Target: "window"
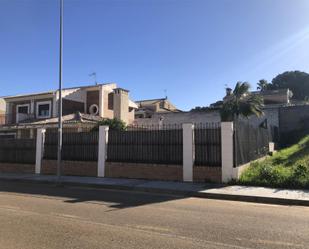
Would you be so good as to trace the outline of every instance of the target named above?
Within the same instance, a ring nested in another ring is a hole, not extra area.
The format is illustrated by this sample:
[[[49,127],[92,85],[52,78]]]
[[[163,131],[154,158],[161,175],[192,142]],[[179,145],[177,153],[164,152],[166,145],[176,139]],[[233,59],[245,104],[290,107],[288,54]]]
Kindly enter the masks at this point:
[[[36,111],[37,115],[37,118],[50,118],[51,116],[51,101],[46,101],[42,102],[38,102],[37,105],[37,109],[36,107],[37,113]]]
[[[29,110],[29,106],[27,105],[21,105],[23,106],[18,106],[18,113],[21,114],[28,114]]]
[[[16,107],[16,123],[19,123],[21,121],[25,121],[23,120],[29,119],[30,104],[18,104]]]
[[[108,96],[108,108],[109,110],[113,110],[114,103],[113,99],[114,97],[114,93],[109,93]]]

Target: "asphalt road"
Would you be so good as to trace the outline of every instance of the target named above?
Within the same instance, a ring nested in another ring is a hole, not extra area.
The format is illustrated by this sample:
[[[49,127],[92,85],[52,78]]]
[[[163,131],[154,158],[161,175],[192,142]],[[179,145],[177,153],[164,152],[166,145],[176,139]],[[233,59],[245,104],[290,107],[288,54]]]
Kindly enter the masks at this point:
[[[309,248],[309,207],[283,206],[213,200],[166,195],[148,194],[122,191],[98,190],[74,187],[56,187],[47,185],[0,182],[0,247],[5,249],[16,248],[20,249],[27,248],[106,248],[110,249],[119,248],[178,248],[194,249],[203,248],[213,249],[238,248]]]

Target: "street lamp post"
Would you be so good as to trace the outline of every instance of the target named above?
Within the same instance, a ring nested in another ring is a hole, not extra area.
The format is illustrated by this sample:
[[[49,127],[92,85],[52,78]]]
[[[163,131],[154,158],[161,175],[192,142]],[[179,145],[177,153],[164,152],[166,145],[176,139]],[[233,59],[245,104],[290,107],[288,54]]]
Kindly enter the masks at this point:
[[[61,179],[61,166],[62,146],[62,96],[62,68],[63,60],[62,56],[63,42],[63,0],[60,0],[60,33],[59,60],[59,88],[58,93],[59,91],[58,108],[58,140],[57,161],[57,183],[60,184]]]

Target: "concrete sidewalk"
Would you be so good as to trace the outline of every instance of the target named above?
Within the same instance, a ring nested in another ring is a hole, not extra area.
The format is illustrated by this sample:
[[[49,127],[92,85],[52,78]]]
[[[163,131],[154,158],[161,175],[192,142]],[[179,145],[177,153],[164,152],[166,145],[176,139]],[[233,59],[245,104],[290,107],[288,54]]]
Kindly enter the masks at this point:
[[[121,190],[130,190],[166,194],[171,194],[205,198],[219,199],[241,201],[290,205],[298,205],[309,206],[309,190],[298,190],[276,189],[260,187],[234,186],[220,185],[216,184],[196,183],[171,182],[163,181],[155,181],[131,179],[105,178],[70,176],[61,176],[61,182],[65,185],[83,186],[90,187]],[[54,184],[57,176],[28,174],[0,174],[0,180],[5,181],[16,181],[42,183]]]

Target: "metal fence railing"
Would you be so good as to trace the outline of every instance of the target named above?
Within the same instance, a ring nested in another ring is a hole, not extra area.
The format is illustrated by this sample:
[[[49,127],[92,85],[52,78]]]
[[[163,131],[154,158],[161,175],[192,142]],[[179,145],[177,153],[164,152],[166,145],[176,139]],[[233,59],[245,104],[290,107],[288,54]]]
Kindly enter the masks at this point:
[[[28,122],[34,119],[35,118],[34,114],[20,114],[16,115],[16,113],[9,113],[5,114],[0,114],[0,126],[13,125],[15,125],[19,123],[23,123]]]
[[[36,140],[34,139],[25,139],[5,138],[0,138],[0,162],[5,163],[10,163],[31,164],[35,164],[36,152]]]
[[[235,128],[234,137],[234,164],[236,167],[250,162],[262,157],[266,155],[269,151],[270,134],[268,129],[263,127],[254,127],[247,122],[243,121],[235,121],[234,124]]]
[[[62,158],[63,160],[80,161],[98,161],[98,131],[84,132],[71,132],[67,131],[63,133],[63,137]],[[47,130],[45,136],[44,159],[55,160],[57,159],[57,153],[58,135],[56,130]]]
[[[221,167],[221,127],[220,123],[208,123],[204,124],[196,124],[194,129],[195,147],[195,165],[200,166],[208,166]]]
[[[128,130],[123,131],[115,130],[110,130],[109,133],[107,155],[107,160],[111,162],[126,162],[168,164],[176,164],[181,165],[183,158],[183,150],[182,125],[160,125],[156,126],[151,126],[130,127]]]

